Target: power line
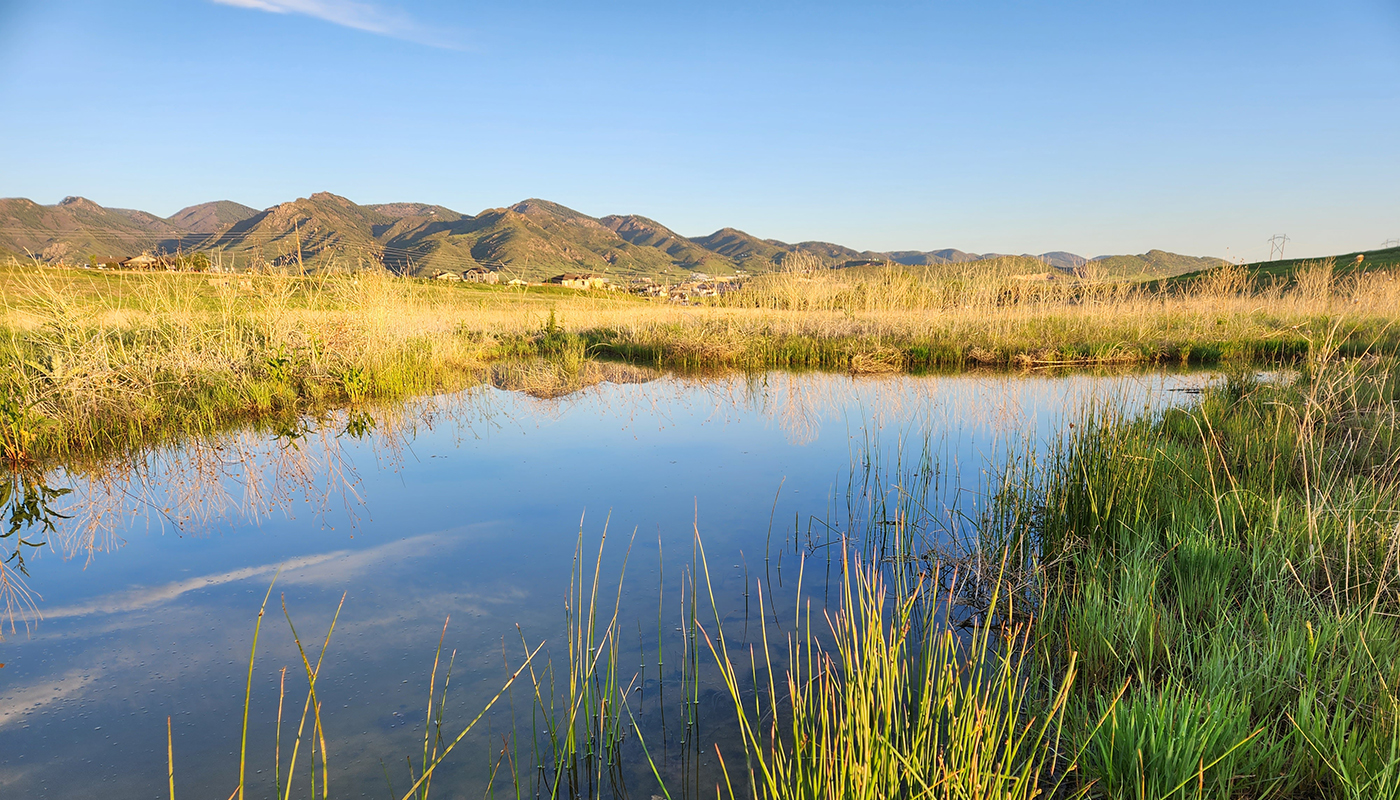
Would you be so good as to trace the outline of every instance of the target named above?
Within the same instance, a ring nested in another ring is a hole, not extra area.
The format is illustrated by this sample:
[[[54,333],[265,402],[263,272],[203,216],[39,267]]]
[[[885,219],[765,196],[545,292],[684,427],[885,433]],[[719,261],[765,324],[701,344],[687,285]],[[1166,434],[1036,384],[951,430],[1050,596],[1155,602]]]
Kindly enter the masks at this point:
[[[1284,250],[1289,238],[1286,234],[1276,234],[1268,240],[1271,247],[1270,260],[1281,260],[1284,256]]]

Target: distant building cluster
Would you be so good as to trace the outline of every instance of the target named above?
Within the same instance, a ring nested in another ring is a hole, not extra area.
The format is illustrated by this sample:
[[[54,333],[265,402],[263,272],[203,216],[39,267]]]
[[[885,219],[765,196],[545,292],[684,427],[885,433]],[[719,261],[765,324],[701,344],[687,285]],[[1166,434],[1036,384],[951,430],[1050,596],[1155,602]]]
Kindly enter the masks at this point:
[[[180,270],[199,271],[209,270],[212,266],[207,254],[197,252],[189,254],[171,254],[146,252],[130,257],[90,257],[87,266],[102,269],[157,270],[176,271]]]
[[[538,282],[506,277],[500,270],[478,265],[464,270],[437,269],[419,276],[433,281],[490,285],[525,286],[555,286],[584,290],[618,291],[665,301],[685,304],[703,298],[718,296],[737,290],[748,275],[742,272],[732,276],[713,276],[700,272],[693,272],[683,281],[667,282],[645,277],[617,283],[606,275],[590,272],[568,272],[559,274]],[[128,257],[89,257],[87,266],[100,269],[114,269],[227,272],[202,253],[182,254],[146,253]]]
[[[461,272],[442,270],[435,271],[426,277],[433,280],[497,285],[503,283],[509,286],[555,286],[585,290],[622,291],[637,295],[685,304],[700,298],[713,297],[734,291],[742,285],[743,275],[715,277],[699,272],[691,273],[687,280],[671,283],[659,282],[651,278],[639,278],[623,283],[616,283],[606,276],[598,273],[562,273],[540,282],[532,282],[517,278],[503,280],[500,272],[480,265]]]

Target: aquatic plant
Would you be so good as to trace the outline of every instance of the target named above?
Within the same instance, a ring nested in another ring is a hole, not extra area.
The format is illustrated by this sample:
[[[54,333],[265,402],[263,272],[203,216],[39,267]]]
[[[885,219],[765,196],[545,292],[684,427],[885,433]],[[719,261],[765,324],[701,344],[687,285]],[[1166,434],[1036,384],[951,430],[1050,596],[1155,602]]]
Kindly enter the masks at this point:
[[[742,666],[730,651],[718,614],[706,638],[736,709],[742,734],[744,764],[726,771],[727,795],[772,798],[888,798],[893,797],[1034,798],[1063,781],[1065,754],[1059,750],[1058,728],[1073,679],[1072,664],[1048,697],[1027,666],[1029,629],[987,620],[969,634],[960,633],[948,613],[951,596],[938,603],[936,572],[921,579],[908,595],[893,600],[879,566],[848,555],[844,561],[837,608],[824,611],[825,625],[816,620],[810,604],[799,611],[783,641],[771,642],[765,618],[761,648]]]

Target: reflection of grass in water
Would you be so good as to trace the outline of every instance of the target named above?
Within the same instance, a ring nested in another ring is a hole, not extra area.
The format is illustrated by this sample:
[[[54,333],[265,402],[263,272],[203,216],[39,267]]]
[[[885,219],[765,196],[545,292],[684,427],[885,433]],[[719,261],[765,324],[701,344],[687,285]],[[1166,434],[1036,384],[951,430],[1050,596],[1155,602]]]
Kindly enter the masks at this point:
[[[122,532],[141,520],[183,533],[207,532],[222,522],[260,523],[276,512],[290,513],[301,502],[325,525],[334,512],[343,512],[351,528],[358,524],[362,481],[348,445],[368,437],[380,467],[399,465],[406,444],[420,429],[445,419],[466,424],[481,411],[472,395],[464,395],[450,406],[426,408],[400,404],[366,405],[327,413],[316,419],[292,418],[285,429],[241,428],[143,452],[67,459],[62,468],[46,471],[29,462],[4,471],[0,491],[0,612],[12,623],[36,619],[39,611],[24,584],[24,557],[37,545],[46,546],[65,559],[87,559],[120,545]]]
[[[604,382],[618,384],[642,383],[656,379],[660,375],[655,370],[623,363],[607,362],[581,358],[577,360],[538,357],[534,358],[516,358],[495,362],[488,369],[490,383],[498,389],[523,393],[539,399],[554,399],[564,397]]]
[[[28,576],[25,551],[32,551],[47,545],[47,540],[37,540],[38,536],[49,537],[57,533],[57,526],[69,517],[54,507],[55,501],[72,492],[69,488],[45,484],[45,476],[25,471],[0,470],[0,615],[8,619],[12,634],[15,630],[17,617],[28,623],[29,615],[37,610],[34,598],[23,580]]]

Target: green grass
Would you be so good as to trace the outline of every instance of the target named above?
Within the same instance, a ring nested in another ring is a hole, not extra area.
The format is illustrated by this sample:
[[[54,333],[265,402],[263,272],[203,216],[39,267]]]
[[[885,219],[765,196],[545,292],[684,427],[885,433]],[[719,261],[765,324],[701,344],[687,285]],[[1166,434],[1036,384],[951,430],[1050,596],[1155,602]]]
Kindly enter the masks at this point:
[[[1267,382],[1243,373],[1204,395],[1199,405],[1143,418],[1105,410],[1080,425],[1043,472],[1043,510],[1027,528],[1046,567],[1037,638],[1046,674],[1079,673],[1066,714],[1066,736],[1086,749],[1077,771],[1090,795],[1119,798],[1394,797],[1400,778],[1400,712],[1394,687],[1400,686],[1400,527],[1400,440],[1397,436],[1396,374],[1390,361],[1321,359],[1306,364],[1296,381]],[[1092,727],[1118,692],[1125,691],[1101,729]]]
[[[1071,666],[1058,689],[1043,695],[1024,663],[1030,651],[1024,630],[987,624],[965,635],[941,612],[937,572],[895,592],[879,563],[844,560],[836,605],[818,616],[810,606],[796,614],[791,631],[776,641],[764,615],[761,647],[746,659],[730,650],[716,610],[714,633],[705,636],[735,708],[743,744],[744,765],[727,766],[724,792],[730,797],[807,798],[1035,798],[1063,783],[1054,770],[1061,758],[1056,733],[1074,675]]]
[[[987,366],[1183,363],[1233,365],[1232,377],[1190,407],[1152,414],[1105,407],[1081,420],[1048,461],[1015,461],[979,532],[977,572],[948,595],[948,554],[910,549],[937,532],[901,528],[893,553],[843,553],[842,596],[824,615],[797,616],[794,639],[770,641],[747,663],[697,613],[703,558],[688,572],[679,712],[693,731],[703,676],[717,674],[732,701],[741,744],[726,763],[730,796],[1030,797],[1047,789],[1111,798],[1400,797],[1400,468],[1394,276],[1314,262],[1267,274],[1236,267],[1193,276],[1162,290],[1122,284],[1029,287],[1010,278],[982,288],[955,274],[932,282],[892,273],[818,281],[778,275],[727,307],[681,309],[566,290],[540,293],[424,284],[378,276],[295,279],[273,275],[228,279],[23,273],[6,276],[9,317],[0,340],[0,446],[11,465],[46,463],[142,448],[247,423],[294,436],[302,417],[328,407],[440,391],[487,379],[547,396],[588,384],[602,356],[673,368],[821,368],[866,373]],[[632,680],[619,669],[622,622],[599,594],[598,564],[588,576],[580,551],[570,596],[563,668],[531,668],[531,732],[517,737],[506,770],[516,795],[601,792],[639,752],[662,779],[626,703]],[[441,738],[442,698],[430,693],[425,748],[409,794],[427,795],[434,766],[456,745]],[[908,494],[885,495],[868,519],[910,520]],[[11,480],[21,513],[45,515],[44,491]],[[991,621],[968,633],[955,627],[950,602]],[[309,743],[325,777],[324,735],[313,712]],[[486,373],[490,361],[540,358],[542,366]],[[308,694],[302,718],[316,710],[314,664],[304,658]],[[1279,381],[1257,379],[1254,365],[1292,365]]]

